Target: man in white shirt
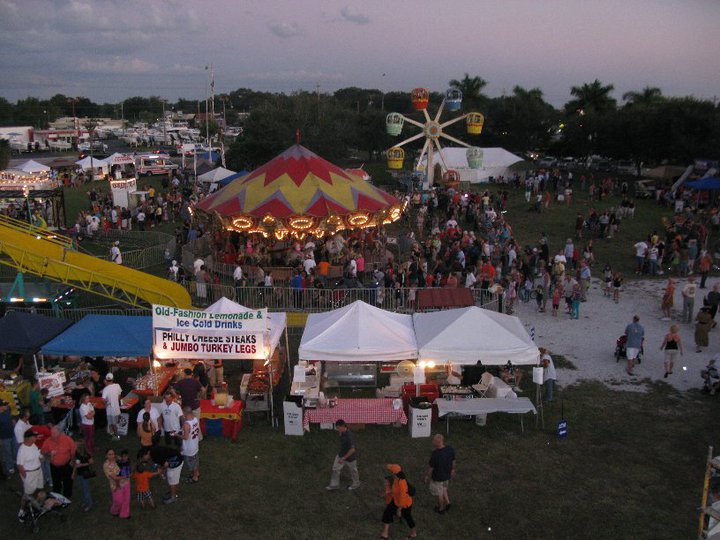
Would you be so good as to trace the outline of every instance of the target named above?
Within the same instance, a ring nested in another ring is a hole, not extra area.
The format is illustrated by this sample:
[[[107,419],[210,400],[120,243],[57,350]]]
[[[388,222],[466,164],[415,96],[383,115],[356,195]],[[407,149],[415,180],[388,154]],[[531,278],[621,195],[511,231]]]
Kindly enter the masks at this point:
[[[119,384],[113,382],[114,378],[113,373],[108,373],[105,378],[106,384],[102,391],[102,397],[106,403],[107,426],[108,432],[114,439],[119,439],[117,426],[121,412],[120,405],[120,398],[122,390]]]
[[[636,252],[636,273],[639,274],[642,272],[645,257],[648,250],[648,244],[644,241],[640,241],[634,245]]]
[[[110,253],[111,257],[111,261],[117,264],[122,265],[122,256],[121,252],[119,248],[119,241],[115,241],[112,248],[111,249]]]
[[[303,264],[304,269],[307,274],[310,275],[312,269],[316,267],[316,263],[309,252],[305,257]]]
[[[203,259],[199,258],[193,262],[193,275],[197,275],[197,274],[205,263]]]
[[[35,443],[37,435],[31,430],[27,429],[23,434],[23,442],[18,450],[16,461],[17,468],[23,483],[23,496],[21,500],[21,506],[17,516],[22,522],[24,515],[24,504],[25,500],[39,489],[43,488],[44,482],[41,462],[43,458],[39,449]]]
[[[146,412],[149,413],[151,422],[155,427],[156,431],[160,429],[160,422],[159,424],[160,413],[157,408],[154,408],[150,399],[146,399],[143,407],[138,413],[136,421],[139,426],[143,421],[143,417]]]
[[[14,433],[17,445],[22,445],[24,442],[24,436],[27,431],[33,426],[29,423],[30,413],[31,415],[30,409],[25,408],[21,410],[20,415],[14,428]]]
[[[140,231],[144,231],[145,230],[145,226],[144,225],[146,219],[146,215],[142,209],[139,209],[139,210],[136,216],[136,220],[138,224],[138,227]]]
[[[172,392],[165,392],[164,399],[160,406],[160,418],[159,420],[160,426],[164,433],[166,446],[181,446],[181,424],[182,410],[179,404],[174,401]]]

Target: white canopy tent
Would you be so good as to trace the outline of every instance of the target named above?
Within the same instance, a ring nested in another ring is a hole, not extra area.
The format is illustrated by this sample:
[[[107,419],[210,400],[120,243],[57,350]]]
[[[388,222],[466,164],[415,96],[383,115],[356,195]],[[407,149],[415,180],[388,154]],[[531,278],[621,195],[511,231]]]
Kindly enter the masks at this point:
[[[411,316],[386,311],[357,300],[356,302],[329,312],[309,314],[299,348],[299,359],[348,362],[370,362],[397,361],[417,358],[417,344]]]
[[[271,350],[269,356],[273,354],[280,342],[282,335],[286,328],[287,314],[283,312],[273,312],[268,314],[269,325],[268,326]],[[223,297],[205,309],[206,312],[213,313],[241,313],[254,310],[241,305],[225,297]]]
[[[479,359],[484,365],[503,365],[510,361],[515,365],[537,365],[539,358],[539,350],[518,318],[473,306],[464,308],[425,313],[417,313],[412,316],[418,344],[419,353],[418,358],[422,360],[463,365],[475,365]]]
[[[84,158],[75,162],[75,164],[79,166],[84,170],[91,170],[94,172],[99,172],[102,174],[107,174],[109,166],[107,162],[101,159],[88,156]]]
[[[19,170],[29,173],[50,172],[51,168],[38,162],[33,160],[30,160],[20,165]]]
[[[232,171],[223,167],[219,167],[198,176],[197,180],[202,182],[209,183],[215,183],[229,176],[236,174],[235,171]]]
[[[490,177],[509,176],[509,166],[524,160],[501,147],[481,148],[483,154],[481,167],[477,169],[470,168],[467,159],[467,149],[463,147],[444,147],[442,151],[447,167],[458,172],[460,176],[460,180],[475,183],[488,182]],[[433,165],[441,162],[440,152],[433,152]],[[418,170],[426,170],[427,156],[418,165]]]
[[[118,165],[134,165],[134,160],[132,156],[127,154],[124,154],[116,152],[105,159],[105,161],[109,166]]]

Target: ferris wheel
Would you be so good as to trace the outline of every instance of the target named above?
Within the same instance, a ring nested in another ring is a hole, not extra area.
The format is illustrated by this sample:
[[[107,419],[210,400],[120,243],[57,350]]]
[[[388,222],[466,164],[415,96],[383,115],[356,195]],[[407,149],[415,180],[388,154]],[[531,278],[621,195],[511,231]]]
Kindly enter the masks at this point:
[[[429,90],[425,88],[415,88],[411,94],[411,102],[414,110],[424,112],[425,123],[420,122],[396,112],[388,114],[386,118],[386,128],[388,135],[400,136],[405,122],[419,128],[421,132],[402,141],[387,150],[388,168],[396,170],[402,169],[405,153],[401,147],[411,142],[424,138],[425,140],[421,153],[415,166],[416,170],[422,170],[422,161],[426,156],[426,187],[432,187],[434,180],[434,151],[438,152],[441,166],[446,184],[459,184],[459,173],[448,167],[440,140],[441,138],[467,148],[466,157],[470,168],[476,169],[481,166],[483,153],[481,149],[470,145],[444,132],[447,127],[464,120],[468,135],[480,135],[484,124],[484,116],[477,112],[469,112],[444,122],[440,120],[445,109],[452,112],[460,110],[462,102],[462,92],[458,89],[448,89],[442,102],[433,119],[428,112]]]

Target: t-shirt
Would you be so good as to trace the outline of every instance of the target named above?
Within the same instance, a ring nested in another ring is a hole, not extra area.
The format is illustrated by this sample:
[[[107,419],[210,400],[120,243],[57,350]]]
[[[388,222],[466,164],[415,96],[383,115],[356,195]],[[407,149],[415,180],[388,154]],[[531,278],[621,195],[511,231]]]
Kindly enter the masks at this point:
[[[202,388],[201,384],[193,378],[187,377],[175,383],[175,388],[181,397],[183,406],[189,406],[193,409],[197,409],[200,405],[198,395]]]
[[[319,274],[323,276],[328,276],[329,272],[330,264],[326,261],[322,261],[317,265],[319,270]]]
[[[158,420],[160,416],[160,413],[155,407],[151,407],[150,412],[149,410],[150,418],[151,422],[154,422],[157,427],[158,425]],[[145,412],[149,412],[144,408],[139,411],[136,421],[140,425],[143,421],[143,416]]]
[[[84,425],[94,425],[94,417],[89,419],[86,417],[89,412],[94,410],[93,404],[89,402],[84,404],[81,404],[79,410],[81,418],[81,423]]]
[[[50,455],[51,464],[55,466],[63,466],[69,463],[74,457],[76,450],[76,445],[72,438],[61,433],[56,440],[49,438],[43,443],[42,450],[43,454],[50,454],[54,451],[54,455]]]
[[[120,459],[117,462],[119,469],[118,475],[129,479],[132,473],[130,458],[124,460]]]
[[[107,415],[112,416],[118,416],[121,414],[120,403],[120,398],[122,391],[121,386],[115,382],[104,387],[102,391],[102,398],[105,399],[107,405],[106,410]]]
[[[31,389],[29,397],[29,402],[31,414],[36,415],[42,417],[43,413],[44,413],[41,402],[41,394],[39,390]]]
[[[644,336],[644,328],[638,323],[635,322],[628,325],[625,330],[625,335],[627,336],[626,347],[633,348],[641,348]]]
[[[157,446],[150,449],[150,456],[153,462],[160,466],[164,466],[166,462],[170,468],[174,468],[178,467],[184,462],[180,451],[175,448],[172,448],[164,446]]]
[[[29,445],[22,444],[17,452],[16,464],[24,467],[25,471],[31,471],[39,469],[41,466],[41,453],[35,444]]]
[[[636,257],[644,257],[648,248],[648,247],[646,243],[641,241],[641,242],[636,243],[634,246],[636,250]]]
[[[30,424],[19,418],[15,425],[14,430],[16,441],[21,446],[24,442],[24,434],[27,430],[31,428]]]
[[[438,482],[450,480],[452,475],[453,462],[455,461],[455,453],[453,448],[449,446],[444,446],[443,448],[435,449],[432,453],[429,461],[429,465],[432,469],[432,480]]]
[[[357,449],[354,444],[353,437],[350,431],[346,430],[345,432],[340,435],[340,449],[337,455],[342,458],[353,448],[356,448],[355,452],[344,461],[350,462],[355,461],[357,456]]]
[[[189,439],[182,439],[182,455],[191,457],[197,455],[199,448],[199,439],[200,431],[199,422],[197,418],[192,417],[190,420],[186,421],[189,427]]]
[[[172,402],[168,405],[164,400],[160,406],[160,409],[163,421],[163,428],[166,433],[180,431],[180,418],[182,415],[182,410],[179,404]]]
[[[134,480],[137,493],[145,493],[150,491],[149,482],[150,479],[155,473],[148,471],[141,472],[133,472],[132,476]]]

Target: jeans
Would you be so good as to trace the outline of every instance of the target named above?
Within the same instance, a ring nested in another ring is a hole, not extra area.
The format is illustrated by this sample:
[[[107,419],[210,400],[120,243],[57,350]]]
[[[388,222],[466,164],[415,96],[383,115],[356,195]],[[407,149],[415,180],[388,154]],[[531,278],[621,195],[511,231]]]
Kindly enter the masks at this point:
[[[2,459],[3,467],[3,472],[8,477],[15,468],[15,457],[17,453],[17,445],[14,436],[6,439],[0,439],[0,458]]]
[[[555,379],[548,379],[544,381],[545,389],[545,401],[548,402],[553,401],[554,397],[554,391]]]
[[[79,488],[81,496],[83,506],[87,508],[91,508],[93,504],[89,483],[89,479],[83,477],[78,474],[76,477],[76,482]]]
[[[579,319],[580,301],[581,300],[572,300],[571,309],[571,318],[574,319]]]
[[[694,309],[694,298],[689,298],[683,297],[683,311],[682,318],[683,322],[690,323],[692,322],[692,318]]]
[[[44,484],[47,485],[53,486],[53,479],[51,473],[51,467],[49,459],[44,459],[41,463]]]
[[[343,468],[347,466],[350,472],[352,481],[352,485],[356,486],[360,484],[359,475],[357,465],[357,460],[351,461],[344,461],[340,464],[340,457],[336,455],[333,464],[330,486],[335,487],[339,486],[340,480],[340,474]]]

